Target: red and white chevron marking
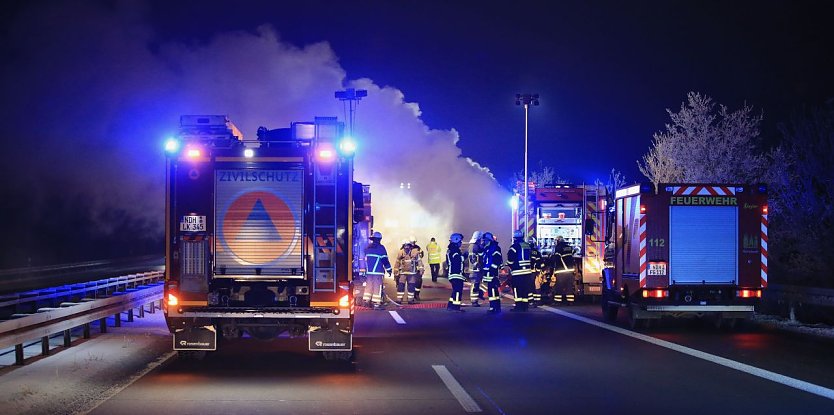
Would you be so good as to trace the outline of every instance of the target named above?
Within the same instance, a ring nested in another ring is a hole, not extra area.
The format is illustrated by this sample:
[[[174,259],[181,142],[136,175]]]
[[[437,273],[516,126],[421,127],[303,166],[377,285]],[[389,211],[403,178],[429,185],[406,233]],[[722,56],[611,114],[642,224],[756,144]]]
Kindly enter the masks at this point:
[[[761,217],[761,230],[760,234],[761,242],[761,284],[763,288],[767,288],[768,276],[768,215],[764,213]]]
[[[674,195],[685,195],[728,196],[736,194],[736,190],[734,187],[720,186],[675,186],[671,188]]]
[[[639,283],[641,288],[646,287],[647,263],[647,246],[646,219],[646,214],[640,214],[639,216],[640,226],[639,224],[640,252],[640,270]]]

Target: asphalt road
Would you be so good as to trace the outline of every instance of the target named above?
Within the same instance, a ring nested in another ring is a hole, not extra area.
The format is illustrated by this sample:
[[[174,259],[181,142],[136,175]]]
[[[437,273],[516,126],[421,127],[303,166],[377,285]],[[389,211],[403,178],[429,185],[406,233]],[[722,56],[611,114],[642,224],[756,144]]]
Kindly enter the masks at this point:
[[[670,322],[638,333],[625,329],[625,321],[609,327],[603,323],[597,306],[589,305],[538,309],[525,313],[486,314],[486,308],[468,308],[463,313],[425,305],[421,308],[389,307],[389,311],[359,310],[355,340],[357,355],[355,364],[333,364],[306,350],[305,339],[278,339],[269,342],[247,339],[231,343],[201,361],[171,360],[96,407],[95,414],[162,413],[191,414],[271,413],[294,414],[448,414],[472,412],[499,414],[568,414],[587,413],[703,414],[745,413],[768,414],[833,414],[834,406],[834,359],[831,344],[748,326],[737,331],[717,330],[707,323]],[[424,289],[425,302],[440,305],[449,293],[444,287]],[[670,350],[664,340],[686,349]]]

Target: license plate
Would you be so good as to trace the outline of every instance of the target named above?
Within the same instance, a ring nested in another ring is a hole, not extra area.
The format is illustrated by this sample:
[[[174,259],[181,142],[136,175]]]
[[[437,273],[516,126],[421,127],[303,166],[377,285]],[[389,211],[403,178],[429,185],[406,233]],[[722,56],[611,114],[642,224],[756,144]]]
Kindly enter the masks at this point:
[[[187,215],[182,217],[182,221],[180,223],[180,232],[206,232],[206,216]]]
[[[667,263],[663,262],[649,262],[647,275],[652,276],[663,276],[667,275]]]

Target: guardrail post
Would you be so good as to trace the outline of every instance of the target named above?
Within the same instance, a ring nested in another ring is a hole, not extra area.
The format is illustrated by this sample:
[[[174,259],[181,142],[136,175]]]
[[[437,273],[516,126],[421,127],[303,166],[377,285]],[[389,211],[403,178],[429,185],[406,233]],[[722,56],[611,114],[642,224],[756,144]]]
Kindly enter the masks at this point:
[[[41,340],[42,350],[42,355],[47,356],[45,355],[49,355],[50,351],[49,338],[48,336],[43,336]]]
[[[106,333],[107,331],[107,327],[106,318],[101,318],[100,320],[99,318],[100,332],[102,333]]]
[[[150,313],[153,314],[156,312],[156,303],[153,301],[152,300],[149,304],[150,307],[149,310]]]
[[[138,307],[139,312],[139,318],[144,318],[144,313],[145,309],[144,308],[144,304],[143,304]]]
[[[114,326],[117,327],[121,327],[121,313],[118,313],[114,314]]]
[[[63,346],[66,348],[70,347],[71,343],[71,331],[72,330],[68,329],[63,331]]]
[[[159,310],[162,310],[163,308],[163,300],[161,299],[159,300],[158,301],[158,306],[157,306]]]
[[[23,346],[22,344],[19,344],[15,345],[15,365],[22,366],[24,363],[24,359]]]
[[[83,337],[84,339],[88,339],[91,337],[90,334],[90,323],[85,323],[83,326]]]
[[[127,322],[133,322],[134,320],[134,315],[132,307],[131,309],[127,310]]]

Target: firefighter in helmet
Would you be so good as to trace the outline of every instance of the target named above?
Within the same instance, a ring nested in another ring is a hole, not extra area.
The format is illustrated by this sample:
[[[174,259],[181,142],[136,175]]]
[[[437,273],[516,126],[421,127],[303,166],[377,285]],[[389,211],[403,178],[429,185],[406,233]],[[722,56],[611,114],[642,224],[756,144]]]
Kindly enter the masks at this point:
[[[417,277],[415,281],[415,290],[414,299],[419,301],[422,288],[422,279],[424,272],[424,268],[422,264],[422,259],[425,255],[425,253],[419,245],[418,245],[414,236],[410,236],[409,240],[412,246],[412,249],[416,251],[420,260],[420,266],[417,272]]]
[[[464,281],[463,271],[465,259],[463,254],[460,249],[462,243],[463,235],[459,233],[453,233],[450,237],[446,258],[449,269],[448,279],[452,286],[451,296],[446,309],[453,311],[461,311],[463,285]]]
[[[573,254],[574,248],[560,235],[556,237],[556,243],[553,250],[553,274],[554,300],[560,304],[563,300],[569,302],[573,302],[575,297],[574,288],[574,276],[575,264]]]
[[[374,232],[370,238],[370,243],[365,251],[366,262],[367,272],[366,270],[367,286],[364,295],[364,300],[372,305],[373,309],[382,309],[383,278],[385,274],[391,275],[392,271],[392,267],[389,261],[386,248],[381,243],[382,236],[380,232]]]
[[[499,270],[502,263],[502,255],[501,250],[495,238],[491,232],[485,232],[482,237],[484,243],[483,260],[483,281],[487,283],[489,303],[489,313],[501,313],[500,293],[499,288],[500,284],[499,275]]]
[[[413,246],[411,241],[407,240],[398,254],[395,264],[395,269],[398,275],[397,286],[397,292],[398,300],[402,301],[406,301],[410,304],[415,304],[415,300],[416,284],[418,276],[418,272],[422,274],[422,262],[418,251]]]
[[[530,306],[535,308],[541,303],[542,299],[541,292],[542,280],[541,276],[543,267],[543,260],[540,252],[537,246],[535,238],[531,237],[528,242],[531,249],[531,254],[532,282],[531,289],[528,297]]]
[[[529,306],[529,294],[532,284],[532,277],[531,246],[523,239],[523,235],[520,230],[516,230],[513,234],[513,243],[507,253],[507,263],[511,270],[512,282],[515,306],[511,311],[527,311]]]
[[[469,250],[466,258],[465,269],[470,285],[470,302],[473,307],[480,307],[480,301],[484,300],[484,293],[481,287],[483,272],[482,254],[483,250],[481,235],[480,231],[475,231],[472,236],[469,242]]]

